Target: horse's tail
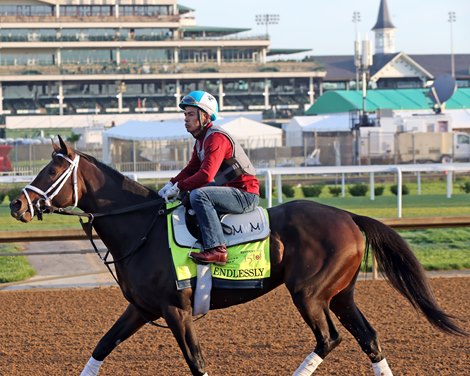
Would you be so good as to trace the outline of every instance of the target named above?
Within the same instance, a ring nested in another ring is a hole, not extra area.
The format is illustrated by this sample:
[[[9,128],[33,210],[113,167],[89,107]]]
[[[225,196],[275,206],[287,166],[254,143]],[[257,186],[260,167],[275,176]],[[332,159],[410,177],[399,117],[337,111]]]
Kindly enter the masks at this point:
[[[450,334],[467,335],[465,331],[457,326],[453,321],[451,316],[445,313],[438,305],[433,295],[423,268],[404,239],[393,229],[377,220],[367,217],[352,214],[352,218],[366,236],[366,256],[370,247],[373,250],[381,273],[385,275],[393,287],[397,290],[417,309],[421,311],[430,323],[439,329]]]

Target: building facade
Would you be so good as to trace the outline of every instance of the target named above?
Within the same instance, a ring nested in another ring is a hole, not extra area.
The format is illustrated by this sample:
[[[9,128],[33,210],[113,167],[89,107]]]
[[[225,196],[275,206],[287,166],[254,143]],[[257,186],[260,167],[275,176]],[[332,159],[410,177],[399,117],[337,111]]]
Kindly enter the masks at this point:
[[[194,10],[179,4],[174,0],[1,0],[0,5],[0,109],[3,124],[7,116],[28,115],[105,114],[175,112],[181,97],[191,90],[208,90],[217,97],[222,111],[246,111],[303,112],[305,107],[313,103],[316,89],[326,72],[314,61],[286,61],[268,62],[267,56],[280,51],[270,50],[269,36],[248,34],[249,29],[196,25]],[[284,54],[300,51],[283,50]]]

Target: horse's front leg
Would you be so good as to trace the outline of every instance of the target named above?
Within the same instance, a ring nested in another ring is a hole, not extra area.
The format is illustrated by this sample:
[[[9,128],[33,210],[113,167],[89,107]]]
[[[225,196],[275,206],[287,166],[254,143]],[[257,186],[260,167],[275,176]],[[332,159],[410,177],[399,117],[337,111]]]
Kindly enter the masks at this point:
[[[191,309],[184,309],[173,306],[168,306],[163,313],[163,316],[172,332],[180,348],[193,376],[207,376],[204,361],[199,343],[193,323],[192,313]]]
[[[103,361],[118,345],[136,332],[147,322],[135,307],[130,304],[124,312],[111,328],[101,339],[93,351],[92,356],[87,363],[80,376],[97,376]]]

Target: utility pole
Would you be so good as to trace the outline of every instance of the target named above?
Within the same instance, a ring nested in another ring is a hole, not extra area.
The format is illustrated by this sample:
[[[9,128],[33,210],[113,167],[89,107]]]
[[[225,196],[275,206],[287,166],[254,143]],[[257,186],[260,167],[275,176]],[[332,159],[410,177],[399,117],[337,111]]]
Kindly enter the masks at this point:
[[[456,14],[454,11],[450,11],[449,13],[448,11],[448,17],[449,15],[448,21],[450,25],[450,37],[451,57],[451,74],[454,79],[455,77],[455,64],[453,46],[453,23],[456,22]]]
[[[361,64],[360,49],[360,44],[358,30],[358,25],[357,25],[361,20],[360,12],[354,10],[353,14],[352,21],[355,25],[355,35],[354,50],[354,54],[356,73],[356,90],[359,90],[359,73]]]
[[[362,39],[362,51],[359,51],[359,46],[360,42],[358,39],[355,43],[355,61],[358,80],[360,75],[362,82],[362,107],[359,113],[359,119],[353,118],[351,126],[354,133],[355,142],[354,153],[354,164],[361,165],[360,154],[360,137],[361,139],[360,128],[363,126],[371,126],[367,114],[366,103],[369,69],[372,64],[372,54],[369,40],[366,33],[364,41]]]

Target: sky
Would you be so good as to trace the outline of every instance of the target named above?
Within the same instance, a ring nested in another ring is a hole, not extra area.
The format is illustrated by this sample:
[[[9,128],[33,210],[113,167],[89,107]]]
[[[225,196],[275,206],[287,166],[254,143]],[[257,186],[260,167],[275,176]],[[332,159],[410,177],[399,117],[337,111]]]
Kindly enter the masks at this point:
[[[370,40],[374,40],[372,29],[377,19],[380,0],[221,0],[177,0],[181,4],[195,9],[196,21],[197,25],[251,28],[250,35],[266,34],[266,25],[257,25],[255,19],[257,14],[272,14],[279,15],[279,24],[267,26],[273,48],[304,48],[313,49],[305,55],[352,55],[357,28],[362,40],[367,32]],[[396,52],[402,51],[408,54],[448,54],[451,50],[451,39],[454,53],[470,53],[470,0],[387,0],[392,22],[396,28],[395,39]],[[353,24],[353,15],[355,11],[360,13],[360,22]],[[452,23],[448,22],[450,11],[455,12],[456,21]]]

